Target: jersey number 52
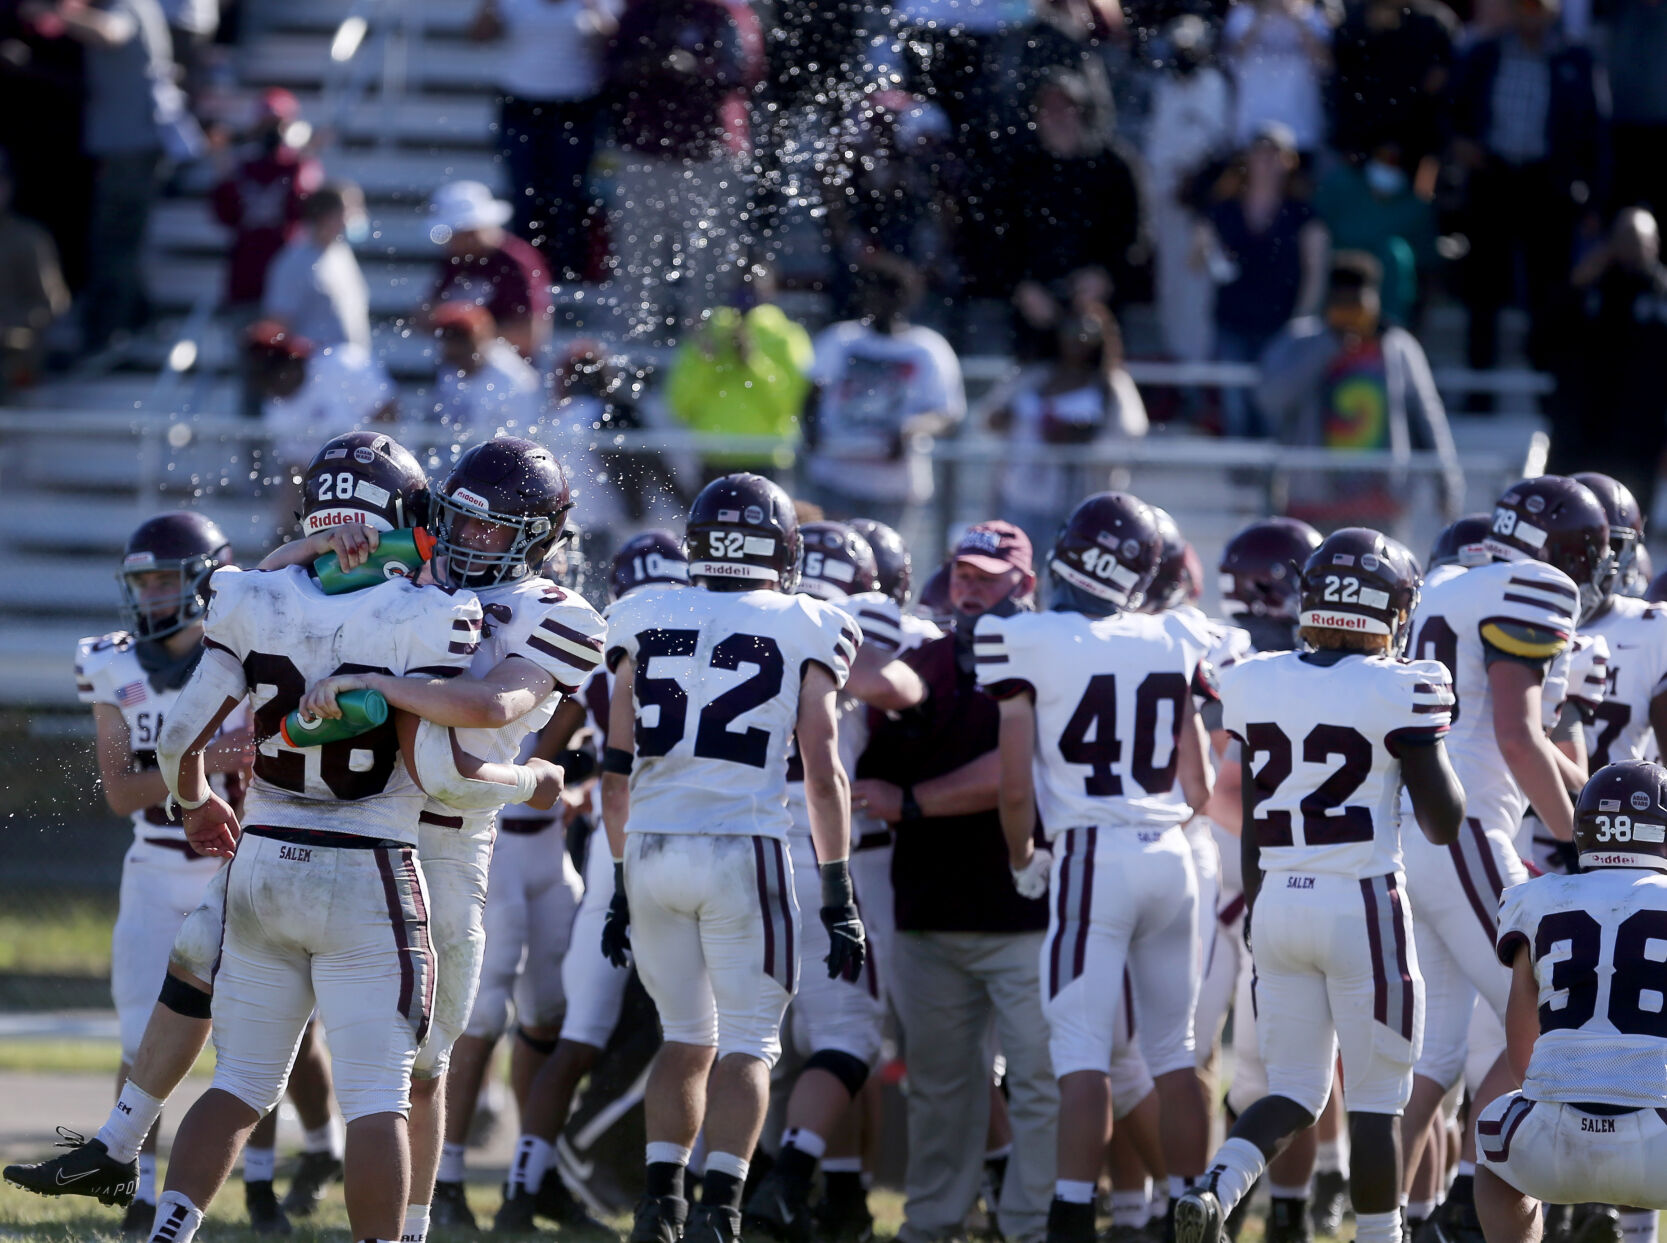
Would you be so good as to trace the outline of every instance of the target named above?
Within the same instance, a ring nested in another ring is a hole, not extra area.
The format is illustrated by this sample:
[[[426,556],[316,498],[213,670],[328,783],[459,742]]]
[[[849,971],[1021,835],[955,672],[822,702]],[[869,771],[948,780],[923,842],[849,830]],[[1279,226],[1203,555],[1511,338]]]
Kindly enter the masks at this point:
[[[728,761],[763,769],[769,759],[770,733],[756,726],[737,731],[729,728],[736,718],[765,704],[781,693],[786,661],[774,638],[736,633],[715,644],[710,657],[711,668],[733,671],[747,665],[756,667],[757,673],[714,698],[700,710],[693,752],[696,757]],[[650,667],[655,658],[694,657],[700,632],[692,629],[652,629],[637,635],[637,660],[633,688],[638,711],[635,733],[636,755],[643,757],[666,756],[686,735],[689,694],[675,677],[654,677]],[[642,716],[649,707],[657,708],[656,723],[646,726]]]

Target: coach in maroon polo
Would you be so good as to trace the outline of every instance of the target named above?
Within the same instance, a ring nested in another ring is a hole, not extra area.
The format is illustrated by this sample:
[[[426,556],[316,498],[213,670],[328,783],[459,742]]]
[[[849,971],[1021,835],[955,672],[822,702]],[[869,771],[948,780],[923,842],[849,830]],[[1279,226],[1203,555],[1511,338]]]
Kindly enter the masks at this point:
[[[1058,1099],[1047,1050],[1047,1025],[1040,1003],[1039,960],[1048,920],[1046,901],[1022,899],[1014,889],[998,815],[998,709],[973,683],[972,629],[982,613],[1030,608],[1036,581],[1029,538],[1013,524],[993,520],[968,529],[951,559],[949,593],[953,614],[950,632],[881,667],[860,663],[847,689],[878,709],[852,794],[859,806],[894,825],[892,873],[897,934],[891,961],[880,965],[903,1030],[910,1085],[908,1112],[909,1159],[902,1243],[923,1243],[958,1233],[976,1197],[990,1144],[992,1022],[1005,1058],[1011,1138],[997,1215],[1001,1234],[1013,1240],[1043,1235],[1055,1174],[1054,1136]]]

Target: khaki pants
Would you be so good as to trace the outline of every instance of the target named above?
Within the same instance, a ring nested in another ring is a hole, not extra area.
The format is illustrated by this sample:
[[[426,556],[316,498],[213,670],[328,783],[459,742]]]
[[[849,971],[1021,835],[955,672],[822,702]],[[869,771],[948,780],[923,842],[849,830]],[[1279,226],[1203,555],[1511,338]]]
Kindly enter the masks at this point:
[[[1044,932],[1009,934],[899,932],[895,938],[892,996],[904,1033],[909,1082],[905,1221],[899,1236],[902,1243],[916,1243],[957,1233],[979,1190],[988,1121],[992,1026],[1006,1063],[1013,1146],[998,1213],[1000,1231],[1010,1241],[1043,1236],[1056,1170],[1055,1134],[1059,1097],[1047,1049],[1048,1026],[1041,1007],[1039,964]]]

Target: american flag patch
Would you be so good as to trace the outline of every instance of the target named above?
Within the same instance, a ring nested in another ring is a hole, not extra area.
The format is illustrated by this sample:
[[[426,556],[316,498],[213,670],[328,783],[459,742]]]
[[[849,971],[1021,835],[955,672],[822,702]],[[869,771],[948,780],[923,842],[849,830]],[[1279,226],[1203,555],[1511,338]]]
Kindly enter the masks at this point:
[[[127,683],[116,691],[117,702],[123,707],[132,707],[144,701],[148,697],[143,680]]]

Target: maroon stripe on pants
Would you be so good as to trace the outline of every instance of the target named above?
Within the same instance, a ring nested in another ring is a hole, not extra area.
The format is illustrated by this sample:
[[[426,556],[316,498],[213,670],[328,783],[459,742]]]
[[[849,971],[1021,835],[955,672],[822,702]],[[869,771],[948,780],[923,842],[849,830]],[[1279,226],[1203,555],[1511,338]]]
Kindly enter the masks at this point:
[[[766,873],[763,838],[754,836],[753,840],[755,851],[755,866],[761,915],[764,929],[764,973],[768,976],[775,978],[775,939]]]
[[[1063,854],[1061,858],[1056,900],[1056,927],[1049,950],[1049,995],[1050,999],[1058,994],[1060,987],[1060,965],[1061,947],[1067,926],[1067,897],[1069,890],[1072,864],[1071,847],[1075,829],[1065,832]]]
[[[784,986],[790,994],[795,991],[798,965],[794,942],[794,926],[788,870],[783,844],[780,839],[772,839],[778,885],[778,898],[783,927],[783,951],[785,970]]]
[[[1478,821],[1473,821],[1481,860],[1493,901],[1493,918],[1490,922],[1496,929],[1498,904],[1504,888],[1490,841]]]
[[[1410,911],[1393,874],[1384,878],[1391,911],[1391,919],[1395,943],[1395,964],[1400,977],[1403,998],[1401,1032],[1402,1037],[1410,1041],[1413,1036],[1415,990],[1408,957]]]
[[[1083,868],[1082,891],[1078,917],[1080,921],[1073,951],[1073,962],[1072,979],[1080,978],[1085,967],[1086,946],[1089,935],[1089,921],[1091,909],[1095,850],[1097,842],[1097,827],[1090,827],[1086,829],[1087,839]]]
[[[1125,1038],[1132,1040],[1135,1035],[1135,1026],[1133,1010],[1132,980],[1126,968],[1123,974],[1123,997]]]
[[[1244,910],[1246,903],[1244,895],[1240,893],[1218,912],[1218,922],[1224,926],[1230,926]]]
[[[389,917],[393,930],[400,970],[400,991],[397,1005],[401,1014],[409,1017],[416,986],[414,965],[410,956],[403,907],[399,897],[398,886],[390,857],[390,850],[377,848],[374,852],[382,880]]]
[[[407,849],[402,852],[401,865],[406,878],[413,908],[420,921],[415,930],[414,947],[423,959],[423,1010],[417,1038],[420,1044],[426,1036],[434,1006],[437,964],[430,933],[429,919],[414,853]]]
[[[1359,881],[1364,905],[1366,926],[1373,973],[1373,1011],[1374,1021],[1387,1026],[1388,1014],[1388,985],[1383,944],[1380,931],[1378,903],[1374,888],[1375,878],[1364,878]]]
[[[1490,911],[1482,898],[1463,853],[1463,837],[1449,845],[1449,852],[1462,887],[1470,904],[1491,942],[1496,932],[1495,912]],[[1470,817],[1466,823],[1480,833],[1479,821]]]

